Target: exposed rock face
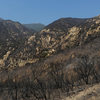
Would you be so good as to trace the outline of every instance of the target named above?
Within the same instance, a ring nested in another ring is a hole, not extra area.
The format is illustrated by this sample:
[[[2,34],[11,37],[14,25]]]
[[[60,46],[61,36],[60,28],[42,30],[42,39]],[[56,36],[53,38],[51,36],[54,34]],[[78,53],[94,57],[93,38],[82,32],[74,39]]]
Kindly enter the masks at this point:
[[[0,29],[1,27],[0,34],[3,37],[0,37],[0,44],[1,42],[0,48],[2,51],[0,54],[1,59],[3,59],[4,55],[9,51],[11,52],[6,60],[7,62],[6,66],[7,65],[9,64],[9,67],[23,66],[28,63],[33,63],[41,59],[41,58],[45,58],[57,53],[65,50],[69,50],[70,48],[74,48],[83,46],[88,43],[92,42],[94,39],[99,38],[100,34],[100,17],[98,16],[96,17],[87,19],[69,18],[63,18],[56,21],[45,27],[41,32],[33,34],[34,35],[28,35],[32,32],[31,31],[23,27],[21,24],[12,22],[13,21],[4,21],[0,23]],[[5,46],[1,44],[3,44],[4,42]],[[5,51],[3,51],[4,49],[5,47]],[[2,60],[1,61],[2,63]]]
[[[37,43],[40,43],[43,48],[47,48],[48,49],[52,48],[56,50],[54,51],[63,50],[70,47],[77,46],[81,45],[88,41],[89,39],[93,39],[97,37],[99,35],[100,29],[99,23],[96,22],[99,21],[100,21],[99,17],[93,17],[95,18],[85,19],[74,19],[70,18],[66,19],[68,18],[58,20],[49,25],[45,27],[46,28],[42,30],[36,37],[36,38],[40,37],[39,38],[38,40],[37,38]],[[42,42],[39,42],[40,41]]]
[[[0,63],[3,68],[4,64],[6,67],[8,64],[6,65],[5,63],[12,54],[14,54],[14,52],[24,45],[25,41],[28,37],[32,35],[33,32],[26,28],[24,26],[17,22],[15,22],[8,20],[4,20],[0,21],[0,62],[2,63]]]
[[[86,62],[82,64],[87,67],[88,64],[91,68],[92,63],[94,68],[95,67],[95,71],[92,70],[94,74],[99,77],[100,75],[100,23],[100,16],[96,17],[87,19],[80,19],[66,18],[58,20],[45,27],[43,30],[38,33],[34,33],[34,34],[29,30],[23,27],[21,24],[10,21],[1,21],[0,24],[0,81],[5,82],[10,79],[15,82],[15,81],[28,82],[30,83],[31,77],[34,80],[35,77],[45,81],[50,80],[51,84],[53,82],[51,75],[52,73],[53,70],[55,74],[57,72],[58,77],[58,73],[62,75],[60,78],[68,76],[68,80],[71,80],[71,82],[77,85],[77,80],[81,81],[80,80],[80,73],[79,75],[76,73],[74,68],[77,68],[78,64],[80,64],[80,63],[85,56],[89,59],[85,59]],[[91,80],[95,77],[90,76],[90,80]],[[82,69],[86,72],[88,72],[86,68],[86,70]],[[66,100],[68,99],[69,100],[71,98],[66,98]],[[50,67],[54,67],[54,71],[53,69]],[[57,71],[55,72],[55,69],[57,69]],[[59,82],[61,83],[61,79]],[[68,83],[64,83],[65,85]],[[88,96],[87,93],[86,96]],[[81,99],[83,98],[78,98]]]

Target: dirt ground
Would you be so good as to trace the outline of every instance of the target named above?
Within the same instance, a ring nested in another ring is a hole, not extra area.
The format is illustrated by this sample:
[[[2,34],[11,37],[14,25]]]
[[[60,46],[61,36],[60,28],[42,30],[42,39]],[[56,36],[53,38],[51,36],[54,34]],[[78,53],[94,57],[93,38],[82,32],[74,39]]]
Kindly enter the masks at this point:
[[[62,100],[100,100],[100,84],[96,84],[96,85],[89,87],[82,91],[78,93],[64,99]]]

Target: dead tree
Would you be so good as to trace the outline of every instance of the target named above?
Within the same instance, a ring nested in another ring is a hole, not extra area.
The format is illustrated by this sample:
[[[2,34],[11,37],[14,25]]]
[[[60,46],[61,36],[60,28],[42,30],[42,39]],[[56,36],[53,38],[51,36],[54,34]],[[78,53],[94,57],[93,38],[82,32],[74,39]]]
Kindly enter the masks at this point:
[[[64,76],[63,65],[58,63],[53,64],[55,63],[51,63],[50,67],[51,67],[50,73],[49,73],[51,78],[55,83],[55,87],[58,88],[62,88],[64,83]]]
[[[87,84],[89,84],[90,75],[91,76],[92,76],[94,69],[94,62],[90,60],[88,56],[82,56],[80,60],[80,62],[78,62],[77,67],[76,65],[75,70],[80,78],[81,79]]]

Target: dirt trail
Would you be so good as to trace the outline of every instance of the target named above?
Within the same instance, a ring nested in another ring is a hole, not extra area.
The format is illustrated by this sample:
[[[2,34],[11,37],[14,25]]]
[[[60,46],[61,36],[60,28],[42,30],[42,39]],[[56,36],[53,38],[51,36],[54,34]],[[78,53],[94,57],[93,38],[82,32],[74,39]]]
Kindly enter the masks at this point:
[[[83,91],[82,91],[75,95],[65,98],[64,100],[100,100],[100,84],[96,84],[98,85],[95,85],[86,89]]]

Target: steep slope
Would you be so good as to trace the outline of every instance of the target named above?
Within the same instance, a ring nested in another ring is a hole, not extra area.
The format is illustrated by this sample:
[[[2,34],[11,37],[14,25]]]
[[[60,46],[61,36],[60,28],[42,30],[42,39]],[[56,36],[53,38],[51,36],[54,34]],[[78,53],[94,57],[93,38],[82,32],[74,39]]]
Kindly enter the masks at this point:
[[[78,26],[77,25],[82,23],[86,20],[88,19],[74,18],[62,18],[57,20],[45,27],[45,29],[50,29],[48,30],[53,31],[57,33],[64,33],[68,32],[68,28],[70,28],[74,26]]]
[[[56,52],[69,48],[82,45],[83,44],[90,41],[98,36],[99,36],[99,31],[100,33],[99,27],[100,23],[98,21],[100,20],[99,17],[95,17],[97,18],[83,19],[70,19],[70,21],[68,17],[68,19],[63,19],[63,22],[62,19],[59,20],[47,26],[38,34],[36,34],[34,40],[32,41],[31,39],[32,43],[33,41],[39,45],[40,47],[38,49],[46,50],[47,52],[49,49],[49,52]],[[63,25],[61,24],[62,22],[63,24]]]
[[[13,52],[19,48],[23,45],[27,38],[33,34],[33,32],[26,28],[24,26],[17,22],[14,22],[10,20],[2,20],[0,23],[0,64],[3,65],[4,65],[3,63],[3,59],[4,61],[7,60],[8,56]]]
[[[2,52],[0,52],[2,56],[0,61],[1,65],[0,81],[9,83],[8,82],[10,79],[10,82],[14,80],[15,86],[17,81],[23,81],[29,84],[30,84],[32,78],[34,82],[35,77],[37,78],[37,82],[39,82],[39,85],[45,87],[45,84],[48,84],[48,86],[52,86],[51,93],[55,90],[58,89],[58,90],[62,88],[62,89],[66,88],[65,90],[68,94],[69,90],[73,90],[73,86],[87,84],[82,77],[83,73],[82,74],[80,78],[80,73],[76,72],[74,68],[82,68],[77,64],[81,64],[79,63],[84,60],[84,57],[87,57],[89,59],[85,59],[85,66],[89,66],[89,69],[93,67],[92,72],[93,70],[93,72],[89,77],[88,83],[92,84],[97,82],[98,80],[100,83],[100,30],[100,16],[96,17],[85,19],[67,18],[58,20],[54,22],[47,26],[41,31],[32,35],[27,35],[32,32],[30,32],[26,29],[25,33],[28,33],[24,35],[21,34],[24,34],[24,31],[20,31],[23,29],[18,30],[13,27],[17,25],[16,24],[12,25],[11,23],[10,26],[12,26],[8,28],[8,24],[4,25],[2,24],[0,28],[2,29],[1,34],[2,38],[1,39],[6,45],[4,46],[5,50],[8,50],[3,54],[2,55],[3,49],[2,49]],[[77,98],[81,100],[83,99],[83,95],[80,95],[82,96]],[[13,40],[15,40],[15,43],[19,43],[18,44],[12,44]],[[0,42],[1,44],[1,48],[4,48],[3,47],[3,42]],[[87,67],[85,67],[85,72],[86,73],[89,71],[86,71]],[[23,83],[25,87],[29,85]],[[85,75],[85,79],[88,79],[86,76]],[[44,88],[42,88],[42,89],[44,93]],[[86,97],[86,99],[88,95],[86,93]],[[13,30],[15,32],[12,34]],[[87,93],[92,93],[90,92],[92,91],[88,92]],[[25,37],[24,39],[22,38]],[[39,93],[40,95],[40,90]],[[92,65],[93,62],[93,66]]]
[[[99,38],[100,34],[100,16],[97,16],[97,17],[85,19],[70,18],[60,19],[54,22],[47,26],[41,31],[40,32],[33,35],[28,38],[23,46],[13,54],[11,55],[14,62],[13,61],[9,61],[7,62],[12,62],[18,66],[23,66],[27,63],[33,63],[37,61],[45,58],[45,59],[50,56],[54,55],[63,51],[68,51],[72,49],[73,48],[77,48],[84,47],[89,43],[90,43],[89,45],[94,42],[92,41],[97,39],[97,42],[99,42],[100,40]],[[97,45],[99,43],[95,44]],[[95,46],[94,44],[93,47]],[[98,49],[99,51],[99,46]]]

